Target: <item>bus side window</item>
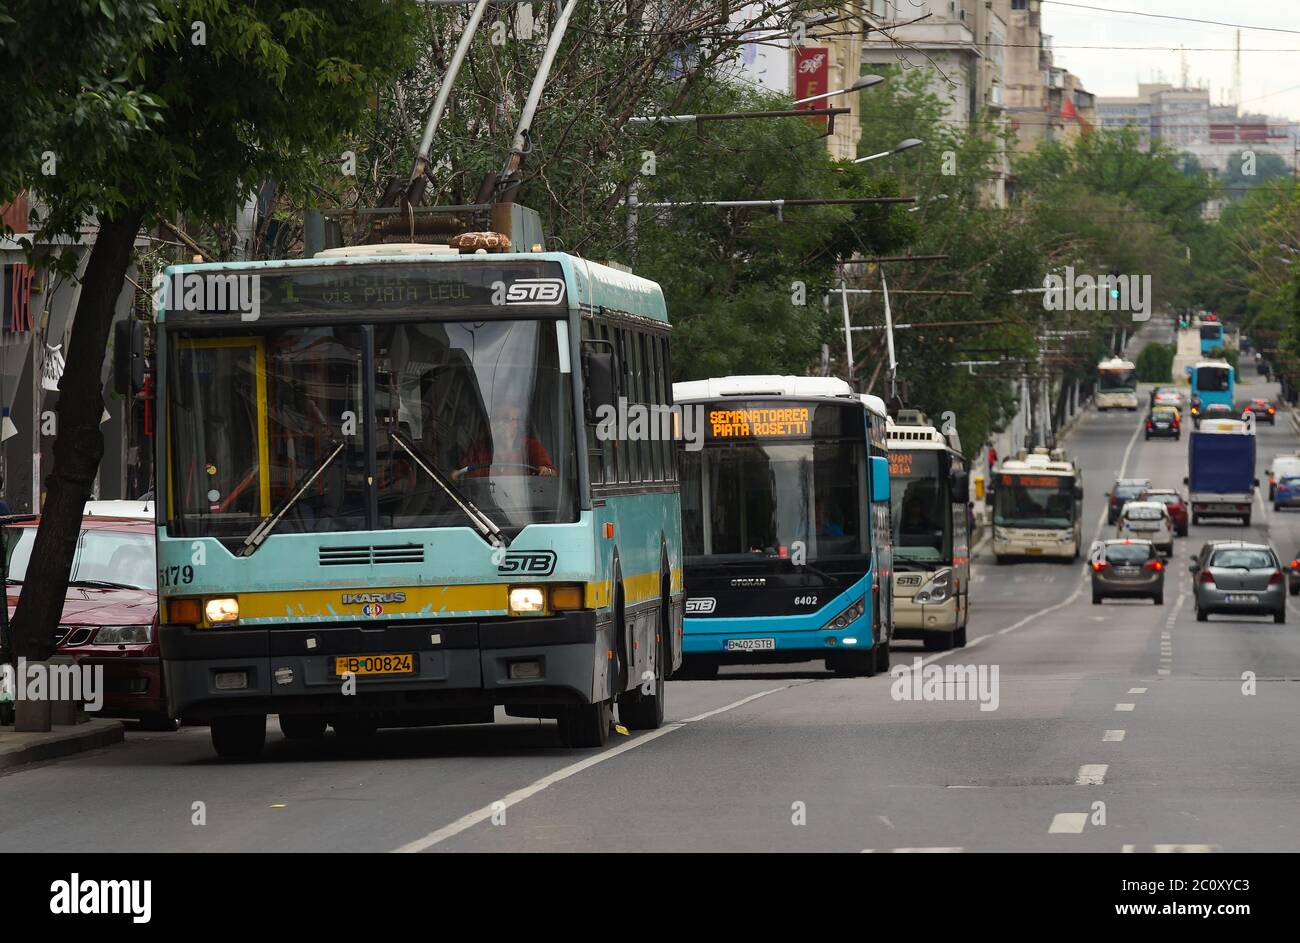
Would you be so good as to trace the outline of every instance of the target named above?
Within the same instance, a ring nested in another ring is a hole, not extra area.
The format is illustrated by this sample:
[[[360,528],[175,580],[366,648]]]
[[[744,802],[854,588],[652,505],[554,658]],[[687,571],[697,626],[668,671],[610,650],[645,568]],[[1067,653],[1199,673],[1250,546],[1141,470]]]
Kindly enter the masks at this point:
[[[597,436],[595,423],[586,423],[585,428],[585,437],[588,460],[590,484],[595,485],[602,484],[605,480],[605,454],[603,444]],[[583,339],[594,339],[600,336],[594,320],[583,319],[581,327]]]
[[[648,359],[649,401],[658,408],[664,405],[662,360],[660,355],[661,339],[658,335],[647,335],[646,340],[646,351]],[[656,409],[651,415],[653,434],[649,443],[651,453],[653,470],[652,478],[657,481],[665,480],[665,470],[663,444],[663,414]]]

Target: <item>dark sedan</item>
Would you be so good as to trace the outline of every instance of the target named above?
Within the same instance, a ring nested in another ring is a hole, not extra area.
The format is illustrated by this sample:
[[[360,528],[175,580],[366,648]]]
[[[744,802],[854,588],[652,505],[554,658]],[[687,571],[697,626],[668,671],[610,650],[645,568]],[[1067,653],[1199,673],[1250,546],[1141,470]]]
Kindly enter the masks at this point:
[[[1148,441],[1153,437],[1171,437],[1177,440],[1181,438],[1181,420],[1179,411],[1171,407],[1158,406],[1151,409],[1145,424],[1145,437]]]

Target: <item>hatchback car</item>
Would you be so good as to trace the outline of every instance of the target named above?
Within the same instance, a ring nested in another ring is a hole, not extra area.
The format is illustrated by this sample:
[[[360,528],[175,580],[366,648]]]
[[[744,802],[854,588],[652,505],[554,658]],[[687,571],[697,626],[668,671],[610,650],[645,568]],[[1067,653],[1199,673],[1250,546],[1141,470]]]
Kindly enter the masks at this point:
[[[1151,407],[1166,406],[1181,410],[1184,404],[1184,398],[1182,392],[1175,387],[1157,387],[1152,391],[1150,403]]]
[[[1142,539],[1151,541],[1159,551],[1167,555],[1173,554],[1174,526],[1169,514],[1164,505],[1159,502],[1134,500],[1127,503],[1121,511],[1116,527],[1116,538]]]
[[[1275,511],[1279,511],[1285,508],[1300,507],[1300,475],[1289,474],[1276,481],[1273,491],[1272,503]]]
[[[1269,497],[1270,501],[1275,498],[1276,483],[1279,478],[1296,475],[1300,475],[1300,454],[1290,453],[1280,453],[1274,457],[1270,468],[1266,469],[1269,482]]]
[[[1193,596],[1197,621],[1206,622],[1210,614],[1272,615],[1275,623],[1286,623],[1286,589],[1281,565],[1273,550],[1268,545],[1241,541],[1222,541],[1207,544],[1189,568],[1194,577]]]
[[[72,657],[78,664],[103,665],[104,701],[100,715],[138,719],[149,729],[176,729],[169,713],[163,686],[158,631],[157,571],[155,563],[155,529],[152,521],[94,516],[83,517],[56,639],[56,655]],[[11,616],[27,571],[39,520],[30,520],[5,528],[5,549],[12,594],[8,596]]]
[[[1192,410],[1195,427],[1199,428],[1202,422],[1207,419],[1238,419],[1237,411],[1225,403],[1211,403],[1194,406]]]
[[[1101,542],[1095,546],[1090,556],[1092,603],[1097,606],[1104,598],[1125,597],[1151,598],[1156,605],[1163,605],[1163,594],[1165,567],[1152,541],[1140,539],[1115,539]]]
[[[1136,500],[1145,501],[1154,501],[1164,504],[1174,525],[1175,535],[1179,537],[1185,537],[1188,533],[1188,522],[1189,506],[1187,502],[1179,492],[1173,489],[1149,489],[1138,496]]]
[[[1117,522],[1119,514],[1125,503],[1136,498],[1143,492],[1151,488],[1153,483],[1148,479],[1142,478],[1118,479],[1107,494],[1108,500],[1107,523],[1113,525]]]
[[[1287,583],[1289,594],[1292,596],[1300,595],[1300,552],[1297,552],[1297,558],[1293,558],[1290,562],[1287,574]]]
[[[1267,399],[1255,398],[1241,404],[1240,417],[1244,420],[1248,414],[1253,414],[1256,422],[1265,422],[1271,425],[1276,425],[1276,405]]]
[[[1145,437],[1147,441],[1154,437],[1171,437],[1177,440],[1181,439],[1181,418],[1178,410],[1174,408],[1165,406],[1157,406],[1151,409],[1145,424]]]

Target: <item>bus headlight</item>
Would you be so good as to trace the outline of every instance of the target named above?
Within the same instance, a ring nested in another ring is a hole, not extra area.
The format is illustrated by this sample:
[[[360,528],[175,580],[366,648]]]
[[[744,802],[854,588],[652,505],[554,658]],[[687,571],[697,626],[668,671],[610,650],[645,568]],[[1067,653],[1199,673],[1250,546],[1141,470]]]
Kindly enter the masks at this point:
[[[838,631],[846,628],[863,615],[865,611],[865,596],[860,598],[823,626],[822,631]]]
[[[938,604],[947,600],[951,591],[952,574],[950,569],[944,569],[936,572],[921,588],[913,597],[913,602],[923,604]]]
[[[208,624],[221,624],[238,621],[240,609],[238,599],[234,597],[218,597],[205,600],[205,613]]]
[[[994,527],[993,532],[993,539],[1000,542],[1007,542],[1010,538],[1009,531],[1003,528]]]
[[[541,613],[545,611],[545,592],[542,586],[516,586],[509,590],[508,601],[509,611],[513,615]]]

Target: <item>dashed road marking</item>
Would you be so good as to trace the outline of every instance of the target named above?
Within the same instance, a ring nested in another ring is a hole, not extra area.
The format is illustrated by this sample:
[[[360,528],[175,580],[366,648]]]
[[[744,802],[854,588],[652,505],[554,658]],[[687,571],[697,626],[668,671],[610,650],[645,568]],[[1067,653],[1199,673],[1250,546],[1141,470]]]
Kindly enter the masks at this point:
[[[880,853],[960,853],[964,850],[962,846],[953,846],[949,847],[941,846],[933,847],[903,847],[885,850]],[[876,849],[863,849],[861,853],[876,853]]]
[[[1126,732],[1124,729],[1112,729],[1104,731],[1103,742],[1119,742],[1125,740]]]
[[[1048,829],[1048,834],[1078,834],[1083,831],[1087,823],[1088,813],[1084,812],[1072,812],[1068,813],[1059,813],[1055,815]]]
[[[1142,694],[1146,693],[1148,689],[1145,687],[1135,687],[1129,689],[1127,693],[1130,694]]]
[[[1135,710],[1135,703],[1116,703],[1114,710],[1121,712],[1130,712]]]
[[[1076,778],[1076,785],[1104,785],[1108,764],[1085,764],[1079,768]]]

